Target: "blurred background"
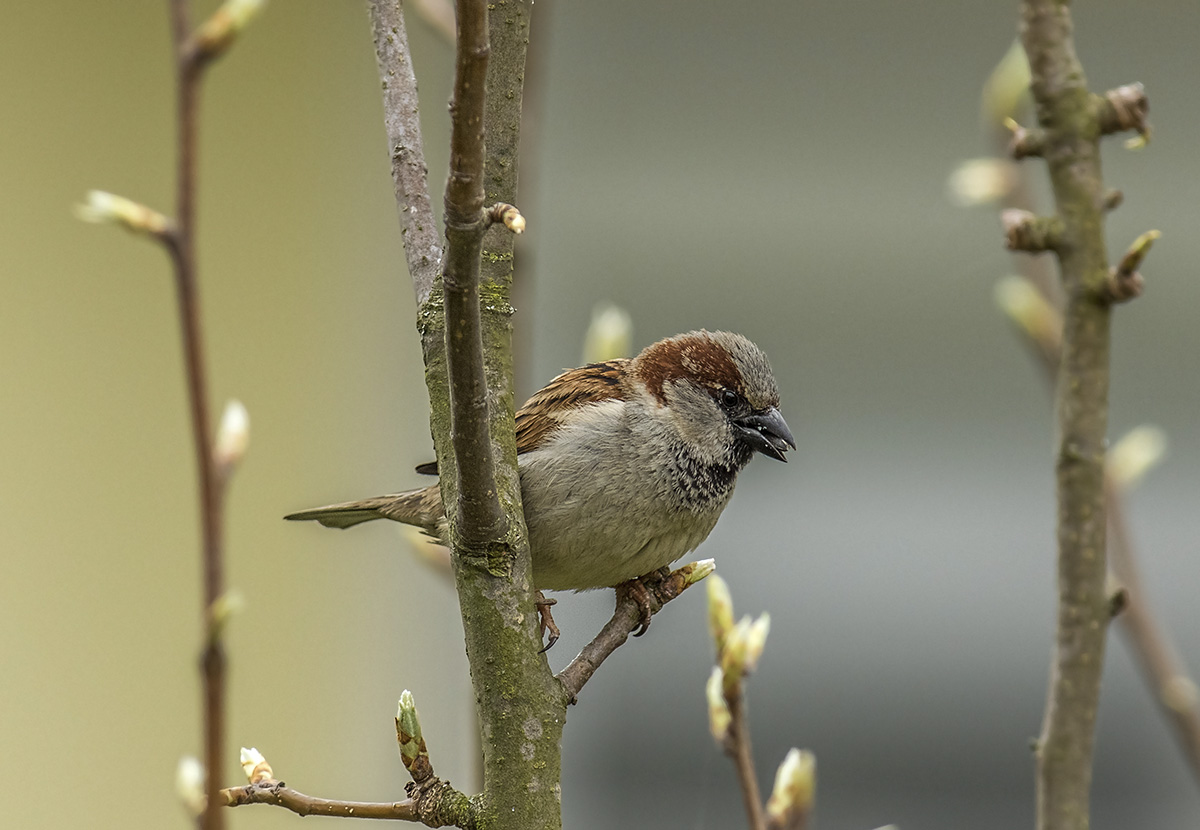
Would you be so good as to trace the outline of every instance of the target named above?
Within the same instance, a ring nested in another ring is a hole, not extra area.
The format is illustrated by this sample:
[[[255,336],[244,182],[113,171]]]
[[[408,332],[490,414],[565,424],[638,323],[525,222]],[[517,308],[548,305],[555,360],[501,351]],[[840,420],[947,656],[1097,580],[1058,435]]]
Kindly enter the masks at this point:
[[[799,448],[788,465],[756,460],[700,556],[715,557],[742,613],[772,612],[772,635],[749,697],[763,784],[792,744],[817,752],[822,827],[1013,828],[1033,823],[1032,738],[1039,732],[1054,619],[1051,410],[1043,375],[992,303],[994,281],[1012,270],[993,209],[963,210],[946,197],[946,178],[961,160],[991,151],[979,123],[979,88],[1015,36],[1016,3],[766,2],[539,2],[533,9],[535,109],[528,124],[517,324],[526,343],[525,393],[581,359],[582,334],[597,301],[631,310],[635,347],[696,327],[744,332],[770,354]],[[107,189],[169,211],[173,198],[173,89],[165,3],[10,3],[0,35],[0,269],[6,298],[0,308],[0,527],[0,778],[9,826],[189,826],[172,788],[178,758],[199,753],[199,568],[194,480],[173,289],[165,257],[155,245],[71,216],[87,188]],[[210,75],[202,106],[200,265],[214,407],[237,396],[251,412],[251,449],[230,490],[227,578],[246,600],[228,635],[232,665],[227,783],[241,782],[235,748],[257,745],[289,784],[317,796],[396,800],[404,782],[391,724],[400,690],[414,690],[438,773],[465,787],[471,778],[471,699],[457,613],[448,584],[416,559],[396,527],[379,524],[343,534],[279,521],[286,511],[418,485],[412,466],[433,457],[411,290],[404,272],[368,22],[362,2],[276,1]],[[1115,316],[1112,436],[1149,421],[1169,433],[1170,454],[1129,502],[1149,592],[1191,666],[1200,670],[1200,495],[1198,209],[1196,3],[1077,3],[1077,45],[1095,91],[1139,79],[1151,95],[1155,141],[1141,154],[1106,144],[1105,181],[1127,195],[1107,227],[1114,256],[1148,227],[1165,234],[1146,264],[1147,292]],[[684,597],[604,666],[571,713],[564,741],[563,806],[567,827],[723,828],[744,826],[733,771],[708,737],[703,690],[711,662],[702,591]],[[1099,725],[1093,828],[1197,826],[1199,795],[1118,634],[1111,640]],[[436,203],[444,180],[451,52],[430,27],[410,22]],[[565,633],[549,661],[561,668],[608,617],[611,593],[561,596],[555,615]],[[258,806],[231,815],[238,827],[293,827],[296,815]]]

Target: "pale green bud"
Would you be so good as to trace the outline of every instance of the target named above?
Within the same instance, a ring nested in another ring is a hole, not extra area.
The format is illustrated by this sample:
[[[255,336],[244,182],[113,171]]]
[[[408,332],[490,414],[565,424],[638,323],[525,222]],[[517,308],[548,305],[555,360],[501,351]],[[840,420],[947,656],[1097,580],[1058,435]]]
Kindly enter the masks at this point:
[[[198,816],[204,813],[207,802],[205,792],[205,771],[202,763],[196,758],[189,756],[181,758],[178,765],[175,784],[177,795],[186,810],[193,816]]]
[[[591,322],[585,336],[584,347],[584,363],[595,363],[629,356],[632,350],[632,323],[630,315],[623,309],[610,303],[598,303],[593,309]]]
[[[255,784],[265,780],[273,779],[273,770],[262,754],[255,748],[248,748],[242,747],[240,751],[240,763],[250,784]]]
[[[769,614],[765,612],[749,626],[746,635],[746,653],[744,667],[744,673],[748,675],[756,670],[759,660],[764,649],[770,626]]]
[[[413,696],[409,690],[405,689],[402,693],[399,701],[396,719],[397,734],[401,756],[406,760],[406,766],[420,754],[420,748],[422,741],[421,730]]]
[[[163,215],[141,204],[124,197],[100,190],[92,190],[87,192],[87,200],[75,207],[76,216],[85,222],[117,224],[133,232],[157,236],[165,235],[170,227],[170,221]]]
[[[769,827],[788,827],[796,825],[794,819],[798,814],[804,814],[811,811],[815,797],[815,756],[810,752],[792,748],[788,753],[776,772],[774,786],[766,806]]]
[[[1023,47],[1018,41],[1014,41],[1010,48],[996,66],[985,83],[981,98],[983,118],[990,125],[997,125],[1003,122],[1003,118],[1015,116],[1030,85],[1031,75],[1027,57]]]
[[[1029,280],[1020,276],[1010,275],[1000,279],[994,289],[994,299],[1002,311],[1032,340],[1040,345],[1056,348],[1061,341],[1061,315]]]
[[[1151,469],[1158,465],[1165,456],[1167,445],[1167,435],[1160,427],[1149,425],[1141,425],[1132,430],[1116,442],[1109,451],[1107,465],[1109,474],[1115,484],[1123,488],[1130,488],[1137,485]]]
[[[723,746],[729,731],[732,718],[724,695],[723,682],[723,674],[721,668],[714,666],[706,687],[710,732],[719,746]]]
[[[723,674],[723,687],[727,695],[732,694],[740,683],[745,674],[748,645],[747,641],[751,624],[751,619],[747,615],[733,625],[729,630],[719,654],[719,664]]]
[[[221,471],[228,472],[241,461],[247,451],[249,436],[249,416],[245,407],[239,400],[233,399],[228,401],[223,412],[214,446],[214,459]]]
[[[200,55],[207,61],[217,57],[227,49],[236,37],[262,10],[266,4],[266,0],[227,0],[200,26],[195,35],[195,47]]]
[[[1016,182],[1016,171],[1014,163],[1001,158],[977,158],[963,161],[951,174],[947,182],[948,195],[955,204],[962,207],[970,207],[995,203],[1007,196]]]
[[[713,575],[707,582],[708,612],[709,629],[715,643],[718,656],[724,651],[727,638],[733,626],[733,604],[731,594],[728,586],[724,579],[718,575]]]

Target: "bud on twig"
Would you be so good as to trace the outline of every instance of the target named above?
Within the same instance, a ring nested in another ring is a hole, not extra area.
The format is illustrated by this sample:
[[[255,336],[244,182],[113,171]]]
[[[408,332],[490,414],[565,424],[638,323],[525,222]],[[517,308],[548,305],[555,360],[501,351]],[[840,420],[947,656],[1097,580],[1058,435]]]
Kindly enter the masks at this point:
[[[767,824],[771,830],[803,827],[805,818],[811,813],[815,797],[815,756],[810,752],[792,748],[778,768],[773,789],[766,806]]]
[[[90,190],[84,203],[75,206],[76,216],[83,221],[100,224],[105,223],[117,224],[132,232],[162,238],[170,233],[173,224],[164,215],[130,199],[100,190]]]
[[[415,783],[420,784],[432,776],[433,772],[424,740],[422,734],[414,698],[411,692],[406,689],[401,694],[395,721],[398,745],[402,761]]]
[[[240,763],[250,785],[273,779],[273,770],[262,754],[255,748],[248,748],[242,747],[240,751]]]
[[[1107,470],[1111,481],[1119,487],[1126,489],[1136,486],[1152,468],[1158,465],[1165,455],[1167,444],[1166,434],[1161,428],[1150,425],[1142,425],[1135,428],[1117,441],[1110,449],[1107,460]]]
[[[706,696],[708,705],[709,725],[711,733],[718,746],[723,747],[728,736],[732,718],[724,695],[723,684],[723,674],[720,667],[714,666],[709,679],[706,684]]]
[[[1019,41],[1014,40],[1009,49],[991,72],[983,88],[981,99],[984,120],[989,125],[1001,124],[1005,118],[1017,115],[1020,105],[1028,90],[1031,78],[1028,60],[1024,49]]]
[[[997,158],[978,158],[964,161],[953,171],[947,182],[947,187],[951,200],[959,206],[968,207],[993,203],[1002,199],[1011,192],[1015,179],[1015,170],[1012,162]]]
[[[747,650],[747,645],[746,641],[750,625],[750,618],[747,616],[737,622],[729,631],[725,638],[724,643],[718,656],[718,662],[723,674],[723,688],[727,696],[735,694],[744,676]]]
[[[770,626],[770,618],[768,613],[764,612],[759,618],[750,625],[746,637],[746,652],[744,674],[748,675],[756,670],[758,662],[764,649]]]
[[[727,638],[734,625],[732,597],[727,584],[719,575],[715,575],[707,582],[708,610],[708,618],[709,628],[715,644],[717,653],[719,659],[725,648]]]
[[[1144,285],[1144,279],[1137,270],[1155,241],[1161,237],[1161,231],[1151,230],[1140,235],[1126,251],[1119,264],[1110,270],[1108,281],[1108,290],[1111,299],[1116,302],[1123,302],[1141,295]]]
[[[487,218],[490,223],[503,223],[513,234],[520,234],[524,232],[526,225],[525,219],[516,207],[507,203],[497,203],[487,210]]]
[[[177,769],[176,780],[176,793],[184,807],[192,816],[197,817],[204,813],[207,802],[205,794],[205,774],[204,767],[198,759],[190,756],[186,756],[180,759]]]
[[[1002,311],[1035,343],[1047,354],[1056,354],[1061,347],[1061,336],[1062,321],[1060,313],[1054,307],[1027,278],[1011,275],[999,279],[994,290],[994,299]]]
[[[764,647],[769,629],[769,614],[765,613],[753,622],[749,616],[745,616],[734,625],[726,637],[724,645],[719,655],[719,662],[724,675],[724,687],[727,694],[731,694],[743,678],[753,673],[756,669]]]
[[[630,315],[624,309],[609,303],[598,303],[593,307],[591,321],[585,336],[583,354],[585,363],[596,363],[629,356],[632,349],[632,324]]]
[[[1105,107],[1100,110],[1100,127],[1103,134],[1108,134],[1129,130],[1137,131],[1138,135],[1126,141],[1124,146],[1128,149],[1141,149],[1148,144],[1151,134],[1151,128],[1147,120],[1148,110],[1148,100],[1142,83],[1133,83],[1109,90],[1104,96]]]
[[[1012,134],[1008,147],[1009,154],[1014,160],[1018,160],[1033,156],[1042,156],[1045,150],[1044,144],[1046,139],[1044,131],[1040,129],[1030,129],[1022,126],[1014,118],[1004,118],[1004,125]]]
[[[685,588],[695,584],[707,578],[715,572],[715,559],[709,558],[686,564],[674,572],[683,576]]]
[[[228,475],[244,457],[248,446],[249,434],[249,416],[245,407],[239,400],[233,399],[227,403],[222,415],[214,447],[214,461],[222,475]]]
[[[208,636],[212,641],[219,640],[232,617],[243,610],[245,603],[242,594],[235,589],[229,589],[215,600],[209,609],[209,625]]]
[[[1062,222],[1056,217],[1040,217],[1027,210],[1012,208],[1001,211],[1000,219],[1005,232],[1006,248],[1033,253],[1056,249],[1060,244],[1062,232]]]
[[[204,22],[194,35],[192,45],[194,55],[201,61],[210,61],[220,56],[230,47],[237,36],[266,5],[266,0],[226,0],[209,19]]]

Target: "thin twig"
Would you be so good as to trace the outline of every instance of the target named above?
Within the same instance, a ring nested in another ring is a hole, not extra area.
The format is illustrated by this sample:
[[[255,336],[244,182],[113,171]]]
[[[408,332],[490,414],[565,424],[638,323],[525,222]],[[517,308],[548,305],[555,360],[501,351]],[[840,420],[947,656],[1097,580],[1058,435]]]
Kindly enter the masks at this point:
[[[344,801],[325,799],[307,795],[287,787],[280,781],[268,780],[244,786],[220,790],[217,795],[219,806],[235,807],[251,804],[269,804],[285,808],[301,816],[318,815],[351,818],[397,820],[420,822],[415,801],[411,799],[388,803]]]
[[[731,719],[724,746],[726,752],[734,763],[750,830],[760,830],[765,827],[763,808],[754,762],[743,688],[739,681],[725,696]]]
[[[400,0],[369,0],[377,63],[381,80],[384,109],[384,120],[406,259],[418,305],[423,305],[431,294],[439,273],[443,255],[428,188],[428,176],[419,121],[417,88]]]
[[[207,830],[224,828],[224,813],[217,802],[224,754],[226,660],[214,611],[224,591],[222,514],[223,488],[216,471],[212,447],[203,342],[197,287],[195,244],[195,216],[199,93],[204,63],[200,54],[192,46],[189,0],[171,0],[172,31],[177,73],[177,117],[178,121],[177,196],[175,224],[168,247],[174,267],[193,436],[196,456],[201,515],[205,644],[201,657],[207,807],[202,821]]]
[[[1172,726],[1176,740],[1184,754],[1196,782],[1200,784],[1200,696],[1196,694],[1197,685],[1188,673],[1163,625],[1157,620],[1144,589],[1131,534],[1126,523],[1123,493],[1110,476],[1106,476],[1105,488],[1108,517],[1108,566],[1115,579],[1125,590],[1128,602],[1117,621],[1128,633],[1130,648],[1140,668],[1143,680],[1167,722]],[[1049,324],[1035,332],[1025,328],[1020,329],[1039,357],[1048,379],[1052,382],[1057,375],[1061,349],[1061,318],[1057,317],[1057,311],[1048,309]]]
[[[562,683],[571,702],[576,702],[578,694],[599,667],[613,652],[627,641],[632,632],[641,627],[641,609],[636,599],[630,594],[619,594],[613,615],[601,630],[556,677]],[[647,582],[651,614],[657,614],[666,603],[677,597],[691,585],[711,573],[712,560],[706,560],[700,563],[690,563],[668,574],[657,582]]]
[[[1127,632],[1144,681],[1168,723],[1174,727],[1173,732],[1196,781],[1200,783],[1200,701],[1197,694],[1197,687],[1164,630],[1155,617],[1144,590],[1131,537],[1125,520],[1121,492],[1110,480],[1107,487],[1107,500],[1109,515],[1109,546],[1111,571],[1128,594],[1128,602],[1119,619]]]
[[[531,3],[508,0],[491,16],[484,0],[461,0],[458,11],[459,32],[452,120],[451,170],[445,198],[446,248],[442,264],[442,298],[435,278],[429,300],[422,303],[418,314],[431,404],[431,427],[437,447],[442,493],[449,521],[453,564],[480,727],[486,737],[484,791],[477,803],[477,821],[495,829],[546,830],[560,827],[560,741],[567,699],[541,654],[532,594],[531,564],[521,516],[513,417],[509,280],[492,276],[480,287],[482,248],[487,224],[484,212],[484,119],[490,137],[486,152],[490,201],[515,202],[515,163],[504,154],[517,152],[519,110],[500,120],[497,100],[519,108]],[[486,257],[489,267],[511,269],[511,253],[490,245]],[[389,86],[403,76],[381,58],[381,77]],[[497,226],[492,233],[511,237],[513,231]],[[489,60],[489,41],[497,46],[496,60]],[[385,109],[394,109],[396,101],[385,98]],[[487,292],[486,307],[479,300],[480,291]]]

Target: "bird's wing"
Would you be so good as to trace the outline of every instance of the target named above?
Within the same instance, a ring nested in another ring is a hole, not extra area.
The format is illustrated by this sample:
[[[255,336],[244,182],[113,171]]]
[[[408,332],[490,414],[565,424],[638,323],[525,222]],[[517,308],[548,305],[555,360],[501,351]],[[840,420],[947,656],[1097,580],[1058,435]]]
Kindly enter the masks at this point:
[[[622,382],[629,360],[618,359],[600,363],[594,363],[564,372],[556,377],[526,402],[515,414],[517,454],[538,449],[561,426],[567,413],[579,407],[607,400],[625,398]]]
[[[625,359],[614,359],[609,361],[590,364],[563,372],[532,396],[515,414],[517,453],[521,454],[537,449],[562,425],[564,414],[577,407],[606,400],[624,398],[622,383],[629,361]],[[427,462],[416,467],[418,474],[437,475],[437,462]]]

